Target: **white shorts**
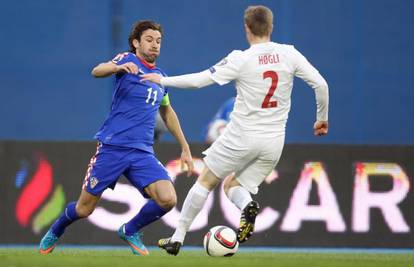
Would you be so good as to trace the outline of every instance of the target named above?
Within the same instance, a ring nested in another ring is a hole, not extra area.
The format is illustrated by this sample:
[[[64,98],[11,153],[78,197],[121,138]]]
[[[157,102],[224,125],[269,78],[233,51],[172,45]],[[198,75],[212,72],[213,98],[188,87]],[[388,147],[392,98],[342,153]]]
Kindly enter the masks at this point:
[[[259,186],[275,167],[278,162],[282,152],[284,144],[284,134],[273,138],[261,138],[232,133],[226,130],[204,153],[204,163],[218,178],[223,179],[235,171],[236,180],[252,194],[257,194]]]

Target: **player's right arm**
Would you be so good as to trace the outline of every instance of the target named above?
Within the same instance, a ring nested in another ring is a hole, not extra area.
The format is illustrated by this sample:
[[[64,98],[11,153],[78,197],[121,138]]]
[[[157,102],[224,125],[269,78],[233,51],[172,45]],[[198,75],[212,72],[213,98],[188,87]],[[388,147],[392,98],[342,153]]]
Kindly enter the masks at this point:
[[[195,73],[176,76],[164,77],[158,74],[154,73],[149,73],[141,75],[141,81],[150,81],[159,84],[163,86],[173,87],[186,89],[197,88],[201,88],[213,84],[214,80],[210,76],[210,72],[207,70],[201,72]]]
[[[91,73],[94,77],[99,78],[106,77],[116,73],[127,73],[138,74],[138,68],[135,63],[129,62],[125,63],[121,65],[117,65],[117,64],[111,61],[103,63],[101,63],[94,67]]]
[[[182,75],[176,76],[164,77],[160,75],[152,73],[146,74],[141,75],[142,79],[141,81],[145,81],[148,80],[160,84],[164,86],[180,88],[186,89],[189,88],[201,88],[216,83],[220,85],[224,85],[237,78],[239,74],[241,66],[243,62],[240,58],[241,51],[235,50],[224,59],[214,66],[204,71],[196,73]]]
[[[125,53],[121,53],[115,56],[111,61],[107,62],[101,63],[94,67],[91,73],[94,77],[98,78],[110,76],[110,75],[118,73],[125,73],[138,74],[139,69],[137,65],[131,60],[134,55],[132,53],[126,52]]]

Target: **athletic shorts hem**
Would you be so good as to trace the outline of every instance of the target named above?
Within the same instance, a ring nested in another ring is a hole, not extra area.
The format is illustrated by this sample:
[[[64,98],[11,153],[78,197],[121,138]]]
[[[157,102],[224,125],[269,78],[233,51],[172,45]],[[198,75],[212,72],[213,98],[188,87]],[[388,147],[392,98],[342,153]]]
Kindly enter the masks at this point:
[[[217,174],[219,173],[212,168],[211,167],[210,163],[208,163],[207,156],[203,159],[203,160],[206,167],[217,177],[221,180],[222,180],[226,177],[219,177],[221,176]]]

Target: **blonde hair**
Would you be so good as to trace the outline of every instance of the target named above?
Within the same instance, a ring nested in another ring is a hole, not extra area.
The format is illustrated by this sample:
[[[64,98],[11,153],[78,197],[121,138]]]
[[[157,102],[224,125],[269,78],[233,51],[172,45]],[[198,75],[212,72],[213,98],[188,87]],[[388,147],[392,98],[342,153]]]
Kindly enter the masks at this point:
[[[269,35],[271,33],[273,26],[273,15],[272,11],[268,8],[259,4],[258,6],[249,6],[245,11],[244,15],[244,19],[245,23],[250,30],[253,35],[261,37]]]

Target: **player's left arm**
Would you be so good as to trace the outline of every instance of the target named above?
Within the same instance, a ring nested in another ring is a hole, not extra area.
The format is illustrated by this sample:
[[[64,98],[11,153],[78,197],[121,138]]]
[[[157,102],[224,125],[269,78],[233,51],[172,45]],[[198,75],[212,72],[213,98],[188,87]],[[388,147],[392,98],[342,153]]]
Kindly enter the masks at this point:
[[[293,54],[295,62],[295,76],[300,78],[306,82],[309,86],[313,88],[315,92],[315,96],[317,107],[316,121],[313,128],[314,130],[314,135],[320,136],[325,135],[328,133],[329,124],[328,123],[329,97],[329,89],[328,85],[326,81],[319,72],[300,52],[293,48]]]
[[[182,130],[179,120],[174,110],[169,103],[169,100],[167,100],[162,103],[159,110],[161,116],[170,132],[176,139],[179,143],[182,149],[181,158],[181,163],[182,169],[186,164],[187,168],[187,176],[190,176],[193,171],[194,167],[193,161],[191,153],[190,148]],[[164,96],[168,98],[168,95]]]

